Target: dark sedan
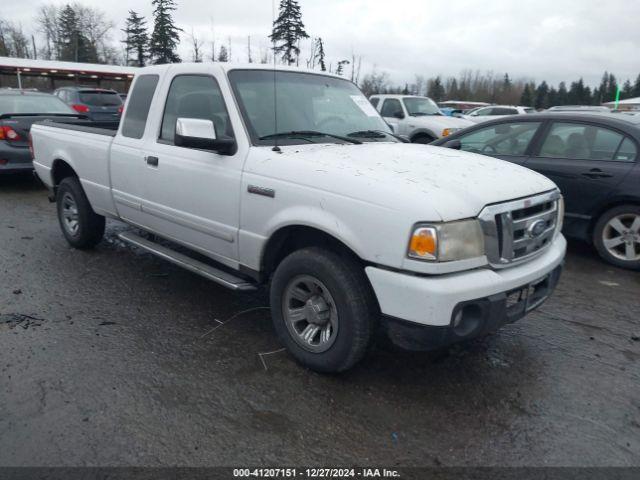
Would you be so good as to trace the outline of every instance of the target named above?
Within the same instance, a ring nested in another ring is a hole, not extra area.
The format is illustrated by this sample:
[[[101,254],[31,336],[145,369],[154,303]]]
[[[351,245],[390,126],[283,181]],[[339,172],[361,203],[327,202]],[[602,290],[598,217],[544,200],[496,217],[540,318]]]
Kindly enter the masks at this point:
[[[638,159],[640,150],[640,117],[609,114],[544,113],[506,117],[477,125],[436,141],[431,144],[492,156],[525,166],[546,176],[556,183],[564,195],[566,206],[564,234],[591,242],[604,260],[623,268],[640,269],[640,167]]]
[[[52,95],[38,92],[8,89],[0,89],[0,173],[17,173],[21,171],[29,171],[33,169],[31,155],[29,151],[29,132],[34,122],[50,119],[58,119],[62,117],[71,117],[76,118],[81,117],[56,97]]]

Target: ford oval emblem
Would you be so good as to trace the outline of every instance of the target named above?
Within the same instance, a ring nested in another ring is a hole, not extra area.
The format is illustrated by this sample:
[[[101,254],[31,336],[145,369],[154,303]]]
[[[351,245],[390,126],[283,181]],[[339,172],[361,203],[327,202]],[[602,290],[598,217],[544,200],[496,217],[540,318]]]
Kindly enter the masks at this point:
[[[548,223],[544,220],[538,220],[529,225],[527,232],[531,238],[536,238],[542,235],[545,231]]]

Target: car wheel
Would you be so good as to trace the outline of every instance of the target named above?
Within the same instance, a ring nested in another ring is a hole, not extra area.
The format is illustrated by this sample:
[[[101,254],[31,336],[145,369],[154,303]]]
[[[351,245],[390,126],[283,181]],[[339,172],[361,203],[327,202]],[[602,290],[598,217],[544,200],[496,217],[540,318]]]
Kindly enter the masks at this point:
[[[427,135],[419,135],[412,140],[412,143],[423,144],[428,144],[436,140],[432,137]]]
[[[379,315],[377,302],[362,267],[355,260],[324,249],[313,247],[294,252],[284,259],[277,268],[271,281],[270,296],[273,321],[279,339],[298,362],[315,371],[327,373],[347,370],[360,361],[372,346]]]
[[[640,270],[640,206],[634,205],[622,205],[605,212],[599,219],[594,229],[593,240],[599,255],[606,261],[619,267]]]
[[[63,234],[70,245],[79,249],[90,249],[100,242],[104,234],[105,226],[105,218],[95,213],[90,204],[77,177],[68,177],[62,180],[58,187],[56,196],[58,217]]]

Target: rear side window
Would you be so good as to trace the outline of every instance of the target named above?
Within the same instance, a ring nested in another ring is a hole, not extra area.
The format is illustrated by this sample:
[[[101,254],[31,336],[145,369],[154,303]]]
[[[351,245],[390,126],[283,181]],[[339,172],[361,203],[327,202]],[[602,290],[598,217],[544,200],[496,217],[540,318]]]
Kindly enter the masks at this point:
[[[587,124],[555,122],[550,130],[541,148],[540,156],[550,158],[564,158],[581,160],[628,161],[633,161],[636,153],[634,144],[619,133],[610,129]]]
[[[633,142],[629,138],[625,138],[618,150],[613,160],[620,161],[634,161],[637,155],[637,149]]]
[[[82,104],[93,106],[101,106],[110,107],[119,106],[122,104],[122,100],[116,92],[99,91],[80,91],[79,95],[79,99]]]
[[[126,137],[138,139],[142,138],[145,128],[151,104],[159,79],[159,75],[143,75],[137,78],[133,87],[130,100],[124,116],[122,131],[122,135]]]
[[[372,98],[371,100],[370,98],[370,103],[375,107],[377,107],[379,103],[380,99],[378,98]]]

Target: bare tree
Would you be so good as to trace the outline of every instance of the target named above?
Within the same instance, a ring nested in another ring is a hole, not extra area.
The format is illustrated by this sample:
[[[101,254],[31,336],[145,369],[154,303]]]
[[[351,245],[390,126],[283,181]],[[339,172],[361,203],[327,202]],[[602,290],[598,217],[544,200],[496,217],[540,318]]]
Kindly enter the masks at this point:
[[[45,40],[45,45],[40,54],[41,57],[49,60],[58,58],[60,53],[59,48],[60,44],[58,39],[59,31],[59,26],[58,22],[59,14],[59,8],[53,4],[49,4],[47,5],[41,5],[38,10],[35,20],[37,27],[37,31],[43,35]]]
[[[203,61],[202,52],[204,42],[199,40],[196,36],[192,27],[191,32],[188,36],[191,42],[192,46],[192,58],[193,62],[197,63],[201,63]]]

